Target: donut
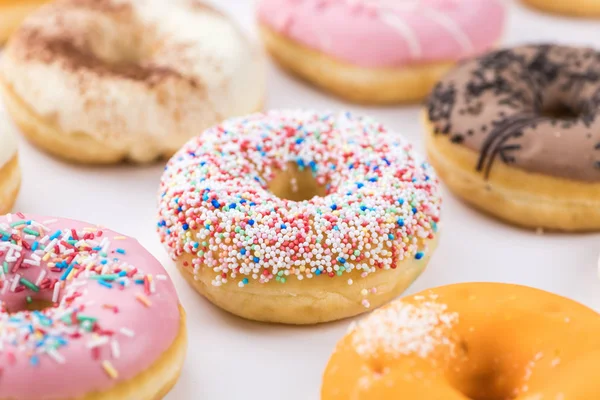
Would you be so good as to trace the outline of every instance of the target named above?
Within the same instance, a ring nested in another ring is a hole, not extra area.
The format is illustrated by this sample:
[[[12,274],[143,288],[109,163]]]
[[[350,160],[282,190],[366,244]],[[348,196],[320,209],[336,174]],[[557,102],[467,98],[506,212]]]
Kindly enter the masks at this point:
[[[0,44],[3,44],[16,29],[26,16],[41,5],[49,1],[50,0],[2,0],[0,3]]]
[[[504,220],[524,227],[571,231],[600,230],[600,53],[591,49],[549,45],[535,45],[497,51],[467,62],[453,70],[437,84],[428,101],[426,116],[426,144],[431,162],[452,191],[474,206]]]
[[[504,4],[497,0],[411,0],[407,1],[385,0],[261,0],[258,4],[258,17],[261,33],[267,48],[274,59],[286,69],[321,88],[349,101],[370,104],[384,104],[421,101],[425,98],[435,83],[457,60],[484,52],[500,41],[505,18]]]
[[[10,113],[28,139],[41,148],[56,156],[79,163],[106,164],[127,160],[137,163],[149,162],[161,157],[170,157],[195,134],[227,118],[256,111],[262,107],[264,96],[264,58],[227,17],[198,0],[176,0],[167,2],[151,0],[59,0],[41,8],[27,19],[9,42],[0,66],[1,86]]]
[[[177,381],[184,358],[187,344],[184,314],[173,285],[161,264],[134,239],[100,227],[83,222],[16,213],[0,217],[0,372],[1,398],[14,400],[53,399],[111,400],[132,399],[148,400],[162,398]]]
[[[349,332],[337,345],[324,373],[321,400],[403,399],[454,400],[487,399],[542,400],[595,399],[600,391],[600,386],[595,369],[600,359],[600,316],[594,311],[574,301],[543,291],[523,286],[495,283],[468,283],[443,286],[400,299],[376,311],[352,327]]]
[[[573,0],[569,1],[557,0],[523,0],[524,3],[541,10],[548,12],[573,16],[580,17],[600,17],[600,3],[596,0]]]
[[[431,167],[415,154],[410,144],[374,120],[345,113],[283,110],[232,119],[208,130],[189,142],[168,162],[160,185],[158,231],[161,240],[187,281],[211,302],[231,313],[252,320],[292,324],[312,324],[349,317],[385,303],[403,291],[424,269],[437,243],[440,206],[439,184]]]
[[[16,200],[20,188],[21,180],[21,174],[18,159],[17,142],[14,133],[14,128],[7,120],[3,112],[0,109],[0,215],[9,212]]]

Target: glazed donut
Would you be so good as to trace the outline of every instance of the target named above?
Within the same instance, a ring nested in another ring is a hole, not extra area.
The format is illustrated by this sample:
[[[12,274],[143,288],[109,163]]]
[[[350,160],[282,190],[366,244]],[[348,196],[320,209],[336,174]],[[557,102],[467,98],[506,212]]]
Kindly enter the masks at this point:
[[[600,391],[600,382],[595,368],[600,360],[600,316],[592,310],[571,300],[540,290],[516,285],[493,283],[469,283],[440,287],[398,300],[376,311],[353,327],[338,344],[325,370],[321,395],[322,400],[413,399],[444,400],[495,399],[534,400],[595,399]]]
[[[258,17],[263,38],[270,53],[283,67],[312,83],[347,100],[362,103],[382,104],[420,101],[425,98],[435,83],[457,60],[481,53],[499,42],[503,30],[505,10],[501,0],[412,0],[406,1],[384,0],[260,0],[258,10]]]
[[[135,162],[148,162],[162,156],[172,156],[193,134],[232,116],[241,115],[260,109],[264,98],[263,58],[228,18],[197,0],[178,0],[167,2],[159,0],[59,0],[41,8],[27,19],[8,44],[1,66],[2,86],[9,111],[26,136],[35,144],[57,156],[80,163],[114,163],[125,159]]]
[[[431,168],[415,155],[410,145],[373,120],[344,113],[316,113],[308,111],[274,111],[227,121],[190,141],[169,162],[161,181],[158,230],[162,241],[187,280],[202,294],[221,308],[248,319],[291,324],[311,324],[349,317],[385,303],[403,291],[423,270],[436,244],[440,202],[437,179]]]
[[[524,227],[575,231],[600,229],[600,53],[590,49],[545,45],[538,45],[498,51],[465,63],[451,72],[435,87],[428,102],[427,119],[427,149],[432,163],[446,184],[458,195],[473,205],[502,219]]]
[[[41,5],[49,1],[50,0],[0,0],[0,44],[3,44],[16,29],[26,16],[32,12]]]
[[[0,216],[0,346],[2,355],[0,383],[0,399],[7,400],[56,399],[111,400],[131,399],[150,400],[162,398],[177,381],[184,358],[187,344],[184,312],[180,307],[175,289],[162,266],[135,240],[112,231],[82,222],[20,214]]]
[[[582,17],[600,17],[600,2],[596,0],[572,0],[568,1],[560,0],[523,0],[524,3],[544,11],[561,14]]]
[[[8,212],[13,206],[16,200],[19,190],[21,182],[21,174],[18,160],[17,141],[14,132],[14,128],[7,119],[5,114],[0,108],[0,215]]]

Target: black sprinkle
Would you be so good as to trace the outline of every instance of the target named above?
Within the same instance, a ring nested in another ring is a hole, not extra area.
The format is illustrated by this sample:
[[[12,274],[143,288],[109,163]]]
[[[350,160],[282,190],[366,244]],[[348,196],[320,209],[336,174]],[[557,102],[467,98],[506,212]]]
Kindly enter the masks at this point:
[[[593,50],[550,45],[536,45],[491,52],[474,61],[466,61],[458,68],[470,68],[468,82],[457,82],[452,74],[436,85],[429,99],[428,106],[429,119],[433,122],[436,134],[451,135],[454,118],[476,118],[485,115],[497,114],[479,128],[487,135],[482,145],[477,169],[487,176],[497,157],[507,163],[514,163],[518,159],[516,155],[525,143],[534,142],[522,140],[525,135],[535,135],[547,124],[553,127],[561,126],[565,140],[574,127],[586,126],[600,131],[598,125],[600,110],[600,52]],[[449,137],[453,143],[463,143],[476,133],[467,127],[464,135],[454,134]],[[557,103],[569,111],[569,115],[555,114],[545,108],[554,107]],[[596,141],[595,149],[600,151],[600,142]],[[590,131],[585,137],[594,138]],[[600,160],[594,166],[600,169]]]

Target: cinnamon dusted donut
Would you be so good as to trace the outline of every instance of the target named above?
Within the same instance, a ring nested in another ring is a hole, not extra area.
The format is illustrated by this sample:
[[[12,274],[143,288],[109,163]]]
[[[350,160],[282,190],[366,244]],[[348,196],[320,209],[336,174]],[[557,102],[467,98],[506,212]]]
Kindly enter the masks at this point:
[[[430,166],[423,162],[403,139],[372,119],[344,113],[318,113],[307,111],[273,111],[227,121],[207,131],[183,147],[168,163],[161,182],[158,229],[161,239],[187,280],[213,303],[232,313],[254,320],[296,324],[325,322],[358,314],[385,303],[405,290],[424,269],[437,243],[440,200],[438,182]]]
[[[455,193],[477,207],[507,221],[526,227],[578,231],[600,229],[600,53],[592,49],[547,45],[538,45],[498,51],[464,63],[451,72],[438,83],[429,99],[427,113],[427,147],[431,161],[442,178]]]
[[[263,38],[270,53],[283,67],[310,82],[345,99],[361,103],[383,104],[420,101],[425,98],[437,80],[460,59],[477,55],[498,44],[503,30],[505,11],[502,1],[491,0],[261,0],[258,4],[258,17]]]
[[[8,120],[4,112],[0,108],[0,215],[4,214],[10,211],[17,198],[21,182],[21,173],[18,161],[17,141],[14,132],[14,128]]]
[[[0,44],[3,44],[16,29],[26,16],[41,5],[49,1],[50,0],[0,0]]]
[[[228,18],[197,0],[59,0],[40,9],[28,18],[10,41],[1,63],[2,87],[9,111],[24,133],[33,143],[62,158],[83,163],[111,163],[126,159],[135,162],[147,162],[162,156],[170,156],[194,134],[229,117],[254,111],[262,107],[264,96],[263,58]]]
[[[339,342],[325,370],[321,400],[398,400],[453,400],[486,399],[542,400],[593,400],[600,394],[600,373],[596,370],[600,359],[600,315],[579,303],[541,290],[516,285],[493,283],[467,283],[440,287],[406,297],[378,310],[351,328],[350,332]]]
[[[600,1],[596,0],[571,0],[567,1],[563,0],[521,0],[525,3],[542,10],[554,13],[583,17],[600,17]]]

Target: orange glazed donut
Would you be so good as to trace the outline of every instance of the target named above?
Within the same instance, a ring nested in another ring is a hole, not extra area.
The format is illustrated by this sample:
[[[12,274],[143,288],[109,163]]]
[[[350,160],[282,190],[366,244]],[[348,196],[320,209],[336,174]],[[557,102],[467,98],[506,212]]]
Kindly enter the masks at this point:
[[[591,400],[599,398],[600,382],[597,366],[600,362],[600,316],[592,310],[571,300],[539,290],[522,286],[494,283],[469,283],[444,286],[404,298],[376,311],[351,329],[338,345],[326,368],[322,390],[322,400],[347,399],[457,400]]]

